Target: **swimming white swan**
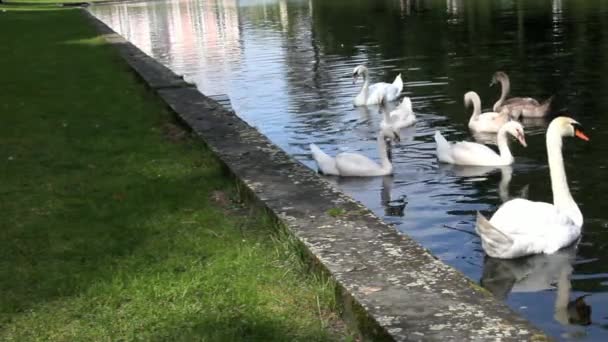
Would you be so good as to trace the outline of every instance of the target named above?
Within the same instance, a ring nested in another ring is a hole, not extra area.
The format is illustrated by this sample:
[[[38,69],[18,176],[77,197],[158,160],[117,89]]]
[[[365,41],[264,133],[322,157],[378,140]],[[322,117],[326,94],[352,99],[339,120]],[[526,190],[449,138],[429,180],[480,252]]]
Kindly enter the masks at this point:
[[[587,141],[589,140],[582,131],[579,123],[568,117],[558,117],[551,122],[546,134],[546,141],[553,196],[553,204],[542,202],[537,202],[521,199],[513,199],[503,204],[492,217],[489,221],[478,212],[477,217],[476,231],[480,235],[484,251],[492,257],[509,259],[539,253],[551,254],[574,242],[580,235],[583,217],[576,203],[570,193],[565,172],[562,153],[562,136],[575,136]]]
[[[394,130],[398,131],[403,128],[413,125],[416,121],[416,117],[412,110],[412,105],[411,101],[409,97],[405,97],[399,105],[399,106],[390,112],[390,114],[383,110],[383,118],[379,126],[384,129],[389,126]]]
[[[435,136],[437,157],[440,162],[452,164],[463,165],[496,166],[511,165],[514,160],[509,148],[508,143],[507,133],[513,135],[524,147],[527,146],[525,140],[524,130],[521,124],[515,121],[510,121],[501,127],[497,134],[497,141],[500,155],[490,148],[482,144],[464,141],[450,144],[442,135],[439,131],[436,131]]]
[[[397,99],[403,88],[403,82],[400,74],[398,74],[392,84],[381,82],[369,85],[368,71],[367,67],[361,65],[354,68],[353,73],[353,83],[355,83],[358,77],[362,75],[364,82],[359,94],[355,98],[353,102],[355,106],[376,105],[380,103],[383,99],[390,102]]]
[[[490,86],[499,83],[501,84],[501,95],[498,101],[494,104],[493,109],[496,112],[500,112],[503,110],[508,111],[509,115],[514,118],[519,118],[520,116],[527,117],[542,117],[546,115],[548,111],[553,98],[552,96],[542,103],[540,103],[535,99],[528,97],[523,98],[521,97],[514,97],[506,99],[510,89],[510,81],[508,75],[502,71],[498,71],[493,75]]]
[[[385,132],[381,130],[378,134],[377,139],[378,147],[378,151],[380,158],[380,164],[363,155],[357,153],[343,152],[338,154],[333,158],[322,151],[319,147],[314,144],[310,144],[310,148],[313,158],[316,162],[321,173],[327,175],[358,177],[379,176],[388,175],[392,174],[393,168],[389,155],[387,144],[385,140]],[[398,135],[394,135],[393,140],[399,141]]]
[[[464,96],[464,102],[467,107],[471,104],[473,104],[473,113],[469,121],[468,126],[470,129],[476,132],[487,132],[491,133],[496,132],[500,129],[500,127],[510,120],[509,114],[505,111],[499,113],[497,112],[489,112],[481,113],[481,101],[479,95],[473,91],[469,91]]]

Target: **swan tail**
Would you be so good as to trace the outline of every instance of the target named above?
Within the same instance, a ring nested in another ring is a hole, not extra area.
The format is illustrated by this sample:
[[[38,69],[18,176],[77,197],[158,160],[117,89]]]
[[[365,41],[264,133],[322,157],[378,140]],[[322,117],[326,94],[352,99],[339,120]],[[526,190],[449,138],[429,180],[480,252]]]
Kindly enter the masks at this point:
[[[399,95],[401,92],[403,88],[403,82],[402,77],[400,72],[396,77],[392,84],[394,86],[398,89],[397,95]]]
[[[313,158],[317,164],[320,173],[330,175],[339,175],[335,164],[335,159],[331,157],[321,150],[315,143],[309,145]]]
[[[400,105],[401,109],[407,112],[407,113],[411,113],[413,112],[412,107],[412,103],[410,98],[408,97],[404,97]]]
[[[487,254],[492,257],[502,257],[512,248],[514,243],[513,239],[508,236],[490,223],[481,213],[477,212],[476,231],[481,238],[483,248],[486,253]]]
[[[450,154],[451,149],[451,145],[444,137],[441,133],[440,131],[436,131],[434,137],[436,144],[436,150],[438,161],[450,163],[451,159]]]
[[[551,105],[553,98],[554,100],[554,94],[547,99],[541,103],[541,107],[542,111],[546,113],[549,109]]]

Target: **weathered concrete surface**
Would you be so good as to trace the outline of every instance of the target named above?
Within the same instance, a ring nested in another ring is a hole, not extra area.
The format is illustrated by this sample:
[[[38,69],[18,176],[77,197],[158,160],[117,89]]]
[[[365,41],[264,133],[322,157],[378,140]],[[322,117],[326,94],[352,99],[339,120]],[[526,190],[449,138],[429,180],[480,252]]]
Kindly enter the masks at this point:
[[[150,58],[132,51],[133,47],[105,29],[110,42],[116,43],[121,54],[145,81],[154,80],[150,85],[173,110],[181,120],[192,128],[260,202],[279,218],[286,227],[308,250],[313,260],[330,274],[340,286],[346,320],[367,338],[403,341],[460,341],[493,340],[516,341],[529,340],[538,341],[547,340],[546,336],[459,272],[439,261],[416,242],[385,224],[366,208],[337,190],[311,170],[296,161],[233,113],[191,87],[173,85],[177,76],[167,69],[150,65]],[[345,213],[337,218],[327,213],[337,207]],[[97,22],[98,27],[106,26]]]

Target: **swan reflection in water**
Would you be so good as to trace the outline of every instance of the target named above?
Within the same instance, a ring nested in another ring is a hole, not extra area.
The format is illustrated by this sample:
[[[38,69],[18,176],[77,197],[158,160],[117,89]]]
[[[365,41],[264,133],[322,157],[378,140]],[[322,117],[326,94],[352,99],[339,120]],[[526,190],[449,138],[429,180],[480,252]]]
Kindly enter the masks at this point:
[[[480,282],[481,286],[493,293],[496,297],[502,300],[506,299],[511,292],[519,293],[552,290],[557,287],[554,310],[554,318],[560,323],[565,325],[569,324],[586,325],[591,324],[591,308],[584,300],[585,295],[570,300],[571,285],[570,278],[573,271],[572,265],[576,258],[576,244],[550,255],[540,254],[529,257],[514,259],[498,259],[485,256],[483,272]]]
[[[393,176],[385,176],[382,180],[381,198],[381,202],[384,208],[385,214],[387,216],[392,216],[403,217],[405,208],[408,202],[406,201],[407,197],[406,195],[401,195],[394,199],[392,199],[392,188],[394,180]]]
[[[498,186],[498,193],[500,198],[503,203],[513,198],[510,193],[510,183],[512,178],[513,170],[512,166],[467,166],[448,164],[443,164],[439,164],[439,169],[452,175],[459,177],[469,178],[482,177],[485,179],[492,173],[497,170],[501,173],[501,179]],[[522,187],[515,197],[522,198],[527,198],[529,185],[527,184]]]
[[[348,177],[326,177],[330,182],[343,189],[353,189],[364,188],[368,189],[376,187],[379,180],[381,180],[380,197],[380,204],[384,210],[385,216],[399,217],[403,217],[405,213],[405,209],[408,203],[406,195],[395,195],[392,190],[395,177],[391,175],[387,176],[362,178]]]

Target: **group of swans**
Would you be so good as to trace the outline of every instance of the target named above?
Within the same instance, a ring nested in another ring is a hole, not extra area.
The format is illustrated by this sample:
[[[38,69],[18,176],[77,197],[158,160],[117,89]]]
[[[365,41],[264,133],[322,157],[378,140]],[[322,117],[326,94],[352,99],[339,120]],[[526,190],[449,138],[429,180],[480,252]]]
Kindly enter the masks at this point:
[[[583,133],[579,123],[568,117],[557,117],[550,123],[546,135],[546,145],[548,156],[554,203],[535,202],[519,198],[506,201],[489,220],[478,212],[476,230],[481,238],[483,248],[487,255],[497,258],[510,259],[533,254],[551,254],[573,243],[579,238],[584,219],[569,190],[565,173],[562,152],[562,137],[575,136],[587,141],[587,136]],[[481,113],[481,101],[475,92],[466,93],[464,99],[466,105],[473,103],[473,113],[469,122],[469,128],[475,132],[496,132],[497,136],[498,153],[483,144],[472,142],[449,143],[438,130],[435,135],[437,157],[440,162],[459,165],[496,166],[510,165],[515,161],[508,146],[507,134],[513,135],[525,148],[526,144],[523,126],[517,121],[512,120],[521,117],[539,117],[545,115],[549,107],[551,98],[540,104],[536,100],[529,98],[513,98],[505,100],[510,86],[508,76],[503,72],[496,72],[493,77],[491,85],[495,83],[502,83],[502,95],[493,108],[494,112]]]
[[[573,243],[580,235],[583,217],[569,190],[565,173],[562,152],[562,137],[576,137],[586,141],[590,140],[583,132],[580,124],[572,118],[562,116],[554,119],[547,128],[546,141],[554,203],[536,202],[518,198],[505,202],[488,221],[480,212],[477,216],[476,231],[480,235],[484,251],[491,257],[509,259],[539,253],[551,254]],[[499,153],[482,144],[471,142],[449,143],[438,130],[435,135],[437,157],[440,162],[459,165],[504,166],[512,164],[514,160],[508,146],[508,134],[517,139],[523,146],[527,146],[523,126],[518,121],[512,120],[521,117],[539,117],[547,112],[551,98],[541,104],[530,98],[516,98],[506,99],[510,86],[508,76],[503,72],[496,72],[492,79],[492,84],[501,82],[502,88],[501,96],[494,106],[494,112],[481,113],[481,100],[475,92],[467,92],[464,98],[466,106],[473,104],[473,113],[469,123],[470,130],[496,133]],[[416,119],[412,109],[411,101],[407,96],[396,109],[389,113],[384,111],[377,139],[380,164],[361,154],[344,152],[332,157],[323,152],[314,144],[309,145],[313,156],[322,174],[341,176],[380,176],[392,174],[393,168],[386,140],[399,142],[399,130],[414,123]],[[367,67],[359,66],[353,70],[353,77],[363,76],[364,85],[354,101],[354,106],[380,104],[397,99],[403,87],[401,75],[397,76],[392,84],[384,83],[369,84]]]
[[[502,88],[501,95],[498,101],[494,104],[492,112],[482,112],[481,99],[475,91],[469,91],[464,96],[465,106],[473,105],[473,111],[468,124],[469,129],[475,134],[484,133],[497,133],[496,139],[498,143],[499,153],[494,152],[493,150],[482,144],[471,142],[461,142],[450,145],[440,132],[436,132],[435,137],[438,158],[441,162],[461,165],[500,166],[512,164],[514,160],[507,143],[507,133],[515,137],[524,147],[526,146],[523,127],[516,120],[522,117],[542,117],[547,114],[552,98],[552,96],[541,104],[532,98],[515,97],[506,99],[510,88],[510,81],[506,73],[499,71],[493,75],[490,86],[500,83]]]
[[[406,96],[399,105],[389,113],[383,109],[383,117],[377,137],[378,151],[380,162],[378,163],[363,155],[357,153],[343,152],[331,157],[314,144],[310,144],[310,148],[313,158],[316,161],[320,174],[349,177],[364,177],[389,175],[393,173],[390,149],[390,143],[394,141],[399,143],[400,139],[399,131],[403,128],[413,125],[417,121],[412,109],[411,100]],[[403,88],[402,74],[398,74],[392,84],[382,82],[369,85],[368,70],[365,66],[359,65],[353,71],[353,83],[361,76],[365,82],[352,103],[356,106],[379,105],[383,107],[385,103],[397,100]]]

